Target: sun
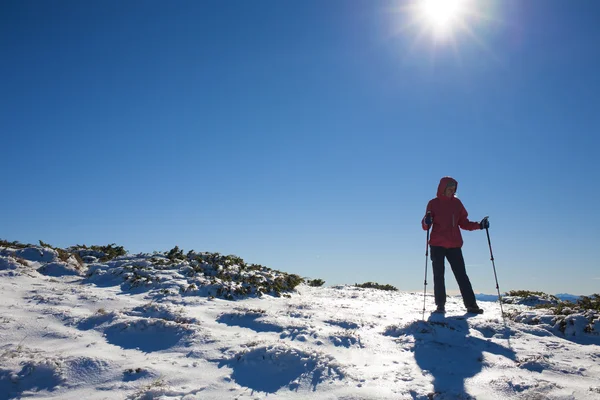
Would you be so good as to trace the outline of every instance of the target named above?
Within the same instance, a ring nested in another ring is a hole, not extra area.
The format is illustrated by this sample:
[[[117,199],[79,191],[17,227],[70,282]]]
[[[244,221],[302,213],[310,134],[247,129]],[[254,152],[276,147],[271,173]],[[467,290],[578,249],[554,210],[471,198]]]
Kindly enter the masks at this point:
[[[425,24],[437,35],[444,35],[450,33],[459,24],[463,21],[468,12],[469,4],[469,0],[420,0],[417,4],[417,10],[422,21]]]
[[[495,57],[493,49],[487,45],[483,32],[489,26],[499,26],[504,23],[501,19],[501,8],[497,0],[393,0],[392,6],[385,10],[390,17],[391,37],[398,38],[402,41],[402,50],[407,56],[415,52],[421,54],[425,51],[429,51],[433,61],[437,54],[447,54],[447,50],[454,51],[455,55],[460,58],[461,48],[465,46],[471,47],[475,45],[490,55]]]

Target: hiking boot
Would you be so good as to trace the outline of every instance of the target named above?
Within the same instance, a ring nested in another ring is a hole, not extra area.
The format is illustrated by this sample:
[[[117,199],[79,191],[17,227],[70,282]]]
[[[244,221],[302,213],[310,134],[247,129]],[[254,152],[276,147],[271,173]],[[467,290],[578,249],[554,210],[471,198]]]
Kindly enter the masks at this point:
[[[438,306],[435,311],[432,312],[438,314],[443,314],[445,313],[445,309],[444,306]]]
[[[475,307],[468,307],[467,310],[468,313],[481,314],[483,314],[484,311],[480,308],[477,306],[473,306]]]

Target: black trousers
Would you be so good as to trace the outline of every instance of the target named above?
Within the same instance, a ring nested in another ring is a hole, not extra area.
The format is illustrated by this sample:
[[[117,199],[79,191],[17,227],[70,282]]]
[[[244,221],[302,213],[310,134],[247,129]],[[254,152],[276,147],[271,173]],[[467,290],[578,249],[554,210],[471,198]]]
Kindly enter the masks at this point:
[[[459,287],[465,307],[474,307],[477,305],[474,293],[469,279],[466,273],[466,268],[461,248],[446,248],[438,246],[430,246],[434,281],[434,290],[435,302],[437,306],[444,306],[446,301],[446,297],[445,280],[444,276],[445,272],[445,260],[447,257]]]

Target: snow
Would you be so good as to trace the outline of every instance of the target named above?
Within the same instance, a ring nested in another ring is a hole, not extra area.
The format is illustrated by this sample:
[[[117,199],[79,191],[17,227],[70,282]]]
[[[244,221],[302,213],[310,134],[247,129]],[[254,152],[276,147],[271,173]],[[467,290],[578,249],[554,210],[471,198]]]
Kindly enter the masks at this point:
[[[163,254],[126,255],[102,262],[102,254],[79,254],[96,263],[80,266],[73,257],[63,261],[56,250],[40,247],[18,248],[0,247],[0,400],[30,397],[42,399],[307,399],[600,399],[600,316],[588,310],[558,316],[510,298],[503,306],[508,318],[502,319],[498,302],[478,300],[484,315],[465,314],[460,297],[449,297],[444,315],[426,313],[423,321],[423,294],[360,288],[354,286],[312,287],[302,284],[289,291],[279,289],[286,275],[258,266],[249,266],[205,253],[194,253],[183,259],[169,259]],[[432,294],[426,297],[427,310],[434,310]]]

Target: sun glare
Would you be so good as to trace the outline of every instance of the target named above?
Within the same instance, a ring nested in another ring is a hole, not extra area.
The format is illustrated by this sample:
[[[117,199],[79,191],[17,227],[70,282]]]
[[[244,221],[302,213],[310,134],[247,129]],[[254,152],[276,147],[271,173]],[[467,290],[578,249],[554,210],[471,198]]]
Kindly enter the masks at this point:
[[[444,52],[450,48],[459,58],[461,45],[470,46],[474,44],[493,56],[493,50],[488,47],[480,33],[485,26],[502,23],[498,17],[499,4],[494,0],[395,0],[394,6],[389,9],[391,25],[393,29],[392,36],[407,38],[410,43],[407,49],[407,55],[416,51],[421,53],[425,50],[430,51],[433,57],[439,52]]]
[[[468,6],[468,0],[420,0],[419,5],[419,11],[424,22],[437,34],[445,34],[452,30],[465,16]]]

